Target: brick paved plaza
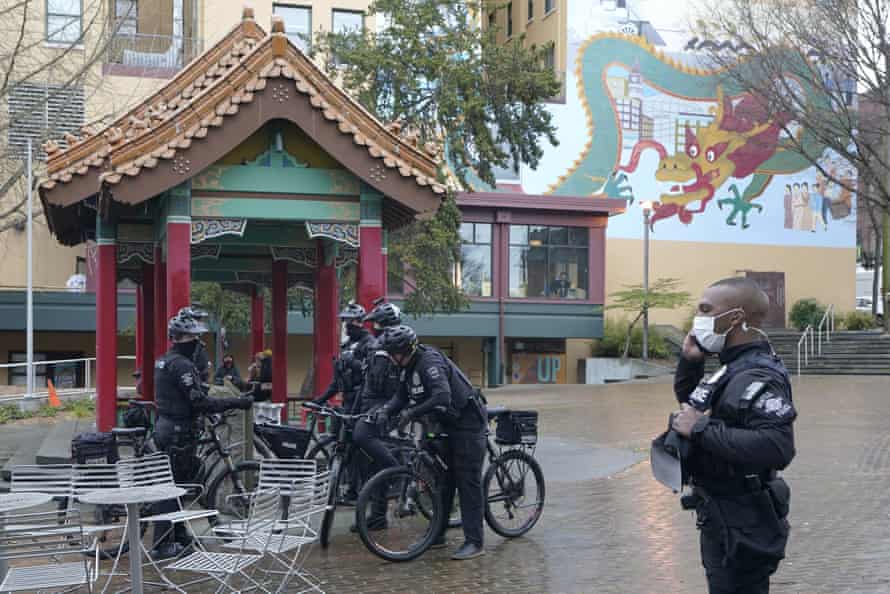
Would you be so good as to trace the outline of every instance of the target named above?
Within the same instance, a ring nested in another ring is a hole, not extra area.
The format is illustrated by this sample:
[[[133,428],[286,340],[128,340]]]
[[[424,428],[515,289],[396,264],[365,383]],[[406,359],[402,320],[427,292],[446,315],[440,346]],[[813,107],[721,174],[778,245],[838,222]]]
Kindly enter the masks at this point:
[[[547,508],[538,526],[523,539],[507,541],[487,531],[487,556],[467,563],[451,562],[446,550],[432,551],[415,563],[396,565],[382,563],[367,553],[342,522],[329,551],[314,551],[308,565],[324,577],[327,592],[430,592],[699,593],[705,591],[692,512],[681,511],[676,497],[652,479],[647,459],[649,439],[662,429],[674,404],[669,382],[604,386],[516,387],[489,392],[491,402],[541,410],[543,442],[539,450],[547,481]],[[890,412],[886,378],[804,378],[796,386],[798,455],[787,474],[793,492],[792,511],[793,530],[787,558],[774,578],[773,592],[825,594],[890,592],[890,507],[890,432],[886,427]],[[458,545],[459,533],[449,538]]]

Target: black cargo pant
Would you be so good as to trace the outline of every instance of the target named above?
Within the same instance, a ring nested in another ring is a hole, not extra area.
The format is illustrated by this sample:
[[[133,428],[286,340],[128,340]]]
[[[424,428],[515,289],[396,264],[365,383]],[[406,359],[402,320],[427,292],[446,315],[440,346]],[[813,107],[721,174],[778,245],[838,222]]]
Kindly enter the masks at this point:
[[[362,483],[366,482],[372,477],[383,470],[398,465],[398,461],[383,441],[378,425],[364,420],[359,420],[354,427],[353,436],[353,441],[361,449],[355,456],[359,464],[362,479]],[[385,487],[375,496],[372,514],[378,518],[386,514]]]
[[[483,546],[483,524],[484,502],[482,486],[482,472],[486,447],[486,437],[484,428],[472,429],[454,428],[450,427],[444,453],[445,461],[449,468],[443,488],[442,497],[445,516],[441,528],[443,537],[447,529],[455,492],[460,495],[459,504],[465,541],[479,546]]]
[[[186,483],[193,479],[196,469],[189,467],[189,454],[194,452],[196,445],[196,440],[191,421],[178,421],[161,416],[158,420],[154,436],[155,443],[159,451],[167,454],[170,458],[175,482],[180,483]],[[177,523],[171,532],[171,522],[153,522],[153,548],[175,541],[186,545],[188,541],[187,527],[181,523]],[[174,499],[159,502],[153,505],[153,514],[161,514],[179,511],[180,507],[178,501]]]
[[[715,497],[697,507],[702,561],[706,574],[710,594],[767,594],[769,590],[769,578],[777,569],[787,541],[788,527],[784,517],[778,517],[767,491],[742,495]]]

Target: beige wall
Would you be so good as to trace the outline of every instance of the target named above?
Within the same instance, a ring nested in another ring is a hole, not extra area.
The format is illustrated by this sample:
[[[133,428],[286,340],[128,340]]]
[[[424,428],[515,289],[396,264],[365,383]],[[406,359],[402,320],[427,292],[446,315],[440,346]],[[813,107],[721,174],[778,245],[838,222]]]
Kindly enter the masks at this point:
[[[532,19],[529,21],[528,0],[512,0],[513,32],[513,38],[525,33],[526,37],[526,45],[534,44],[540,46],[552,41],[555,45],[555,67],[557,71],[561,71],[565,68],[567,52],[567,0],[554,0],[554,8],[545,15],[544,10],[544,0],[534,0]],[[496,22],[499,29],[498,38],[500,42],[507,42],[507,17],[508,11],[505,3],[498,1],[489,4],[482,18],[483,26],[487,28],[490,13],[496,9]]]
[[[856,252],[855,248],[832,248],[701,243],[673,241],[652,241],[650,245],[650,281],[660,278],[682,278],[683,289],[689,291],[695,300],[708,284],[725,277],[743,275],[744,271],[785,272],[785,290],[786,316],[792,305],[799,299],[813,297],[826,304],[833,304],[842,312],[853,310],[855,306],[855,284]],[[642,240],[609,238],[607,242],[606,294],[621,289],[623,285],[642,283]],[[655,323],[663,323],[681,326],[689,316],[691,307],[672,311],[653,310],[650,319]],[[613,311],[610,315],[622,315]]]

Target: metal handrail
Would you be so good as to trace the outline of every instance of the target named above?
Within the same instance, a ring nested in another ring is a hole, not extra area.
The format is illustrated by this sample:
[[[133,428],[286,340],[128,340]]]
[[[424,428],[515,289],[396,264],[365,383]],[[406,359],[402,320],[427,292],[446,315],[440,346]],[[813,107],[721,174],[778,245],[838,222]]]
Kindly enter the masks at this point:
[[[79,392],[92,390],[92,363],[96,362],[96,357],[86,357],[69,359],[32,361],[31,368],[28,373],[34,374],[34,367],[67,363],[84,363],[84,384],[83,388],[77,388],[70,390]],[[0,369],[20,367],[26,367],[30,364],[27,362],[12,363],[0,364]],[[136,360],[135,355],[118,355],[117,360]],[[1,395],[0,399],[14,398],[18,398],[22,396],[28,397],[29,395],[26,393],[22,395]],[[30,396],[34,397],[45,396],[47,392],[40,392],[36,391]],[[60,394],[68,391],[58,390]]]
[[[835,309],[833,304],[828,306],[818,325],[817,331],[818,337],[818,353],[820,357],[822,354],[823,332],[823,327],[825,330],[825,342],[830,342],[831,338],[831,334],[834,330],[835,326]]]
[[[809,366],[808,365],[810,351],[814,348],[814,330],[812,325],[808,325],[804,330],[797,344],[797,375],[802,376],[801,355],[801,349],[803,346],[803,367]]]

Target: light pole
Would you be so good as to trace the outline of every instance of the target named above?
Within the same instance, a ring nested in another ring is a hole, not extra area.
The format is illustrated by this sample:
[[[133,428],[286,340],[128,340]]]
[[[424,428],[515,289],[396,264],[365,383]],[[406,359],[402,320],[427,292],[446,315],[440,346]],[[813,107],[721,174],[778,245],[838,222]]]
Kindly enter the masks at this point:
[[[649,306],[648,302],[649,284],[649,238],[650,216],[653,206],[652,201],[643,201],[641,205],[643,212],[643,221],[644,225],[643,236],[643,304],[642,308],[643,322],[642,347],[642,360],[648,360],[649,317],[648,312]]]

